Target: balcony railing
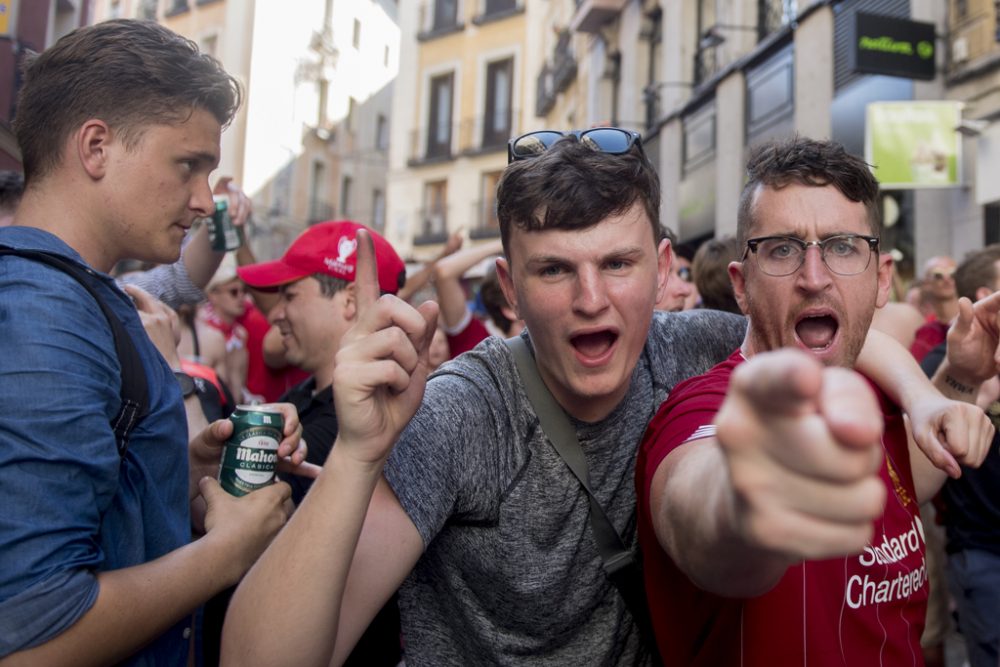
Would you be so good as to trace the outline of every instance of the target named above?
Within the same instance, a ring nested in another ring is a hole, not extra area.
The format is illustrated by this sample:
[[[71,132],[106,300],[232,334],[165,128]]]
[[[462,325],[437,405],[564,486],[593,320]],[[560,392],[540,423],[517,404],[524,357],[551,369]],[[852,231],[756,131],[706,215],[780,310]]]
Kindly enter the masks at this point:
[[[795,20],[797,0],[758,0],[758,39],[760,40]]]
[[[334,209],[332,205],[327,202],[315,200],[310,203],[308,223],[310,225],[329,220],[334,219]]]
[[[546,115],[554,107],[558,94],[564,91],[575,79],[577,71],[577,64],[570,47],[571,39],[571,34],[567,29],[561,33],[550,62],[546,62],[539,74],[537,82],[536,103],[536,115],[541,117]]]
[[[696,37],[697,45],[694,57],[694,66],[693,79],[696,85],[709,79],[727,64],[718,54],[718,47],[734,33],[755,33],[756,42],[761,42],[773,33],[795,20],[797,0],[757,0],[757,23],[752,25],[727,24],[724,20],[703,30]],[[729,51],[730,61],[741,55]]]
[[[508,127],[503,127],[503,122],[495,126],[487,123],[488,117],[482,116],[462,120],[450,126],[449,141],[443,142],[429,141],[429,127],[424,127],[411,131],[409,156],[408,161],[411,167],[426,163],[434,163],[450,160],[462,155],[474,155],[505,151],[508,139],[518,133],[518,110],[511,109],[505,118],[509,118]]]
[[[474,226],[470,228],[469,233],[470,238],[475,239],[496,238],[500,236],[500,230],[498,220],[496,214],[496,199],[494,195],[485,199],[473,202],[472,206],[471,219],[475,222]]]
[[[172,17],[189,11],[190,7],[187,0],[172,0],[169,5],[165,13],[165,17]]]
[[[448,228],[447,224],[448,216],[448,207],[441,208],[423,209],[419,212],[420,225],[418,232],[414,237],[413,241],[414,245],[428,245],[446,242],[448,235]]]
[[[539,73],[536,84],[536,107],[535,112],[537,117],[544,117],[551,111],[556,102],[557,96],[555,92],[553,72],[552,67],[546,62]]]
[[[694,82],[696,86],[710,78],[719,70],[717,52],[715,47],[697,49],[694,58]]]

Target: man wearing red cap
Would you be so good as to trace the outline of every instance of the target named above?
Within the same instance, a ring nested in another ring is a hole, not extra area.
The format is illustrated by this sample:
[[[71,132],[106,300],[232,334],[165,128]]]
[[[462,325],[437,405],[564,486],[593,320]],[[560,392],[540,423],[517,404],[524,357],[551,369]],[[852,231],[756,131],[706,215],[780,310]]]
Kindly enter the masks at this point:
[[[311,374],[306,380],[288,391],[280,400],[296,405],[309,451],[307,461],[323,466],[338,433],[338,423],[333,401],[332,387],[336,358],[344,332],[354,324],[357,312],[354,280],[357,261],[356,230],[368,228],[351,221],[328,221],[311,226],[295,240],[280,259],[237,268],[237,273],[244,282],[257,289],[278,289],[281,297],[268,318],[281,332],[287,361]],[[348,664],[395,665],[399,660],[399,614],[395,599],[391,599],[376,617],[352,654]],[[374,231],[368,230],[374,242],[379,285],[381,292],[395,294],[405,280],[405,265],[391,245]],[[292,487],[292,500],[299,505],[313,480],[291,476],[286,480]]]
[[[309,446],[308,460],[319,465],[325,461],[338,431],[333,404],[332,387],[335,359],[344,332],[353,324],[356,314],[354,281],[356,264],[356,230],[368,228],[353,221],[328,221],[311,226],[298,237],[279,260],[238,267],[237,275],[253,288],[280,291],[280,300],[269,313],[269,320],[279,328],[288,362],[310,373],[310,377],[287,392],[281,401],[294,403],[298,408],[306,442]],[[381,292],[395,294],[405,279],[405,265],[388,241],[369,229],[374,241]],[[304,496],[312,480],[288,479],[293,488],[293,500],[298,504]]]

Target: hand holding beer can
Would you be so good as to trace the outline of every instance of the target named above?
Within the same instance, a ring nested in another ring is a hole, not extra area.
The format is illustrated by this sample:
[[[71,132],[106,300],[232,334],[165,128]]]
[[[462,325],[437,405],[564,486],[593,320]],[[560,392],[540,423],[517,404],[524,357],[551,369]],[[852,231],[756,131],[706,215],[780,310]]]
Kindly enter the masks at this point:
[[[283,435],[284,419],[281,413],[264,406],[238,405],[229,419],[233,422],[233,433],[225,444],[222,463],[219,474],[219,482],[223,489],[234,496],[240,496],[273,483],[278,456],[278,447]]]

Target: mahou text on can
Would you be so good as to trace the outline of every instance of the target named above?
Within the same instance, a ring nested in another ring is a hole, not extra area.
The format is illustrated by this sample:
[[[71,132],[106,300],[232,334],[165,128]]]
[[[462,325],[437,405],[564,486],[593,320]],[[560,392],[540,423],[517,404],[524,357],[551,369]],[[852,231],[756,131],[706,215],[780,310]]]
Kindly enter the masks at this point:
[[[284,425],[281,413],[262,407],[241,405],[236,408],[230,418],[234,426],[233,433],[225,444],[222,463],[219,475],[219,482],[223,489],[234,496],[242,496],[254,490],[273,483],[278,456],[277,452]]]

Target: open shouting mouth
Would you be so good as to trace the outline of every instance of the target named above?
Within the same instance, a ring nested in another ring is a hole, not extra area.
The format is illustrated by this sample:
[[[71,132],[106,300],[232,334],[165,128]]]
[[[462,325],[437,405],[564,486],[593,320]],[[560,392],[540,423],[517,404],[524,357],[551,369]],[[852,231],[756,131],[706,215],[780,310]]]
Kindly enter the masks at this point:
[[[804,347],[812,351],[819,352],[829,349],[835,340],[839,327],[839,322],[835,314],[831,312],[810,312],[800,316],[795,325],[795,335]]]
[[[588,366],[600,365],[609,359],[615,347],[619,334],[611,329],[602,329],[578,334],[571,336],[570,341],[581,363]]]

